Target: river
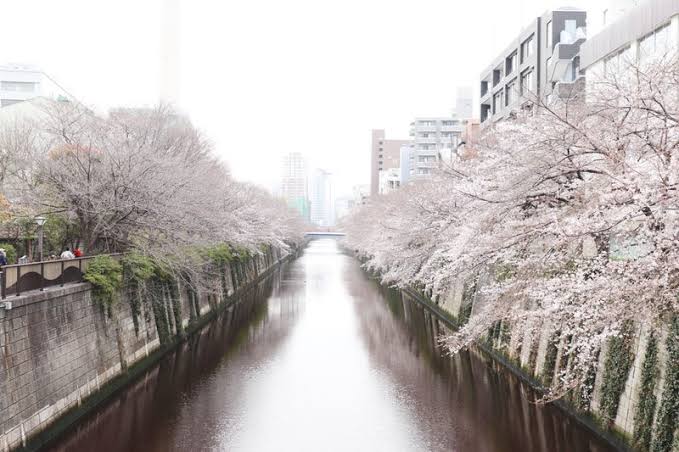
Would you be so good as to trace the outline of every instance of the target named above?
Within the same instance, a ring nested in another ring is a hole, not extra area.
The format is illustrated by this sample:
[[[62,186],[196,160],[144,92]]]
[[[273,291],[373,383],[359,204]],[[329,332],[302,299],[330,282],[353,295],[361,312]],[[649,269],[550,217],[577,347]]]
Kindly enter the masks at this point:
[[[98,411],[50,446],[58,451],[187,451],[210,450],[241,451],[497,451],[602,452],[612,450],[555,407],[534,405],[535,394],[505,370],[470,352],[448,357],[437,348],[435,338],[439,323],[417,304],[381,287],[367,276],[352,257],[342,253],[334,239],[313,240],[299,259],[283,265],[282,269],[249,293],[234,310],[219,317]]]

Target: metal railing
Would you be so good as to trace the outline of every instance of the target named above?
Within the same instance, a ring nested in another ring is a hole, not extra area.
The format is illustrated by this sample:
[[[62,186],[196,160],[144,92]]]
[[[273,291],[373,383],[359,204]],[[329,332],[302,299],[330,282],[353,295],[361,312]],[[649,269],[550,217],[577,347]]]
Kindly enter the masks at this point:
[[[56,286],[63,286],[68,283],[82,282],[86,270],[91,260],[98,255],[68,259],[52,260],[20,264],[1,266],[0,279],[0,290],[1,298],[5,299],[8,295],[21,295],[21,293],[33,290],[43,290],[47,287]],[[122,254],[112,254],[108,256],[118,257]]]

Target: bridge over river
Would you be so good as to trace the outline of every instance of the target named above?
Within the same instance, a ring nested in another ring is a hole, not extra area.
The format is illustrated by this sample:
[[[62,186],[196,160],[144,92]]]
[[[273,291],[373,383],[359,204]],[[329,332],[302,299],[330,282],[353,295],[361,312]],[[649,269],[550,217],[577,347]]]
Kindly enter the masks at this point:
[[[114,451],[220,450],[237,451],[437,451],[609,451],[608,447],[553,406],[536,406],[531,391],[501,367],[469,352],[450,358],[437,349],[435,336],[441,325],[424,309],[398,293],[385,290],[367,276],[351,256],[343,254],[333,238],[312,240],[300,259],[286,264],[242,301],[239,315],[217,319],[113,400],[52,445],[56,451]]]

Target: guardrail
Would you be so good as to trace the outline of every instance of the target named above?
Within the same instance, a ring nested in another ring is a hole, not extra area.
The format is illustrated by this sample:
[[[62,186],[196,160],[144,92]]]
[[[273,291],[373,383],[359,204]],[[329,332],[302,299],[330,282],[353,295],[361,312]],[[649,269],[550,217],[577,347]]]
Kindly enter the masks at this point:
[[[18,296],[23,292],[34,290],[43,290],[48,287],[83,281],[83,276],[91,260],[98,256],[89,256],[71,259],[53,260],[2,266],[0,274],[0,290],[1,298],[5,299],[9,294]],[[118,257],[122,254],[112,254],[108,256]]]

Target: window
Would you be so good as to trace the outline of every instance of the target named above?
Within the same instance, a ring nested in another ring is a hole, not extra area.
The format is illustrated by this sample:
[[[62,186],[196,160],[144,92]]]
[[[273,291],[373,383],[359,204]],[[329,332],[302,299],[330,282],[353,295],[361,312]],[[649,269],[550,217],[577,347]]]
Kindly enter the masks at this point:
[[[0,82],[0,87],[3,91],[26,92],[34,92],[37,84],[38,83],[32,82],[4,81]]]
[[[17,103],[22,102],[22,100],[10,99],[2,99],[0,102],[0,107],[4,107],[12,105]]]
[[[513,52],[510,56],[506,58],[505,66],[505,72],[508,76],[510,74],[516,69],[517,65],[517,53]]]
[[[493,70],[493,86],[495,87],[500,81],[502,77],[502,72],[501,68],[500,68]]]
[[[521,45],[521,63],[524,63],[526,60],[528,58],[534,54],[534,37],[532,34],[529,38],[524,41]]]
[[[526,95],[533,91],[534,87],[533,82],[533,70],[532,68],[525,71],[521,74],[520,85],[520,91],[522,95]]]
[[[604,74],[616,74],[626,70],[631,63],[632,65],[631,56],[631,49],[629,46],[612,55],[604,60]]]
[[[654,57],[661,57],[665,56],[672,51],[673,48],[670,33],[669,23],[660,27],[653,32],[641,39],[639,45],[639,60],[642,62],[646,61]]]
[[[574,43],[577,39],[577,21],[573,19],[565,20],[564,30],[561,34],[561,41],[565,44],[570,44]]]
[[[481,107],[481,122],[485,122],[491,114],[491,106],[487,104],[482,104]]]
[[[513,80],[507,84],[506,88],[505,97],[505,106],[509,106],[515,102],[516,92],[516,79]]]
[[[488,91],[488,81],[484,81],[481,81],[481,94],[479,95],[484,96]]]
[[[501,110],[503,106],[504,90],[501,90],[494,94],[493,99],[493,112],[494,114],[500,111],[502,111]]]
[[[548,21],[546,27],[546,48],[551,49],[553,45],[552,25],[552,21]]]

